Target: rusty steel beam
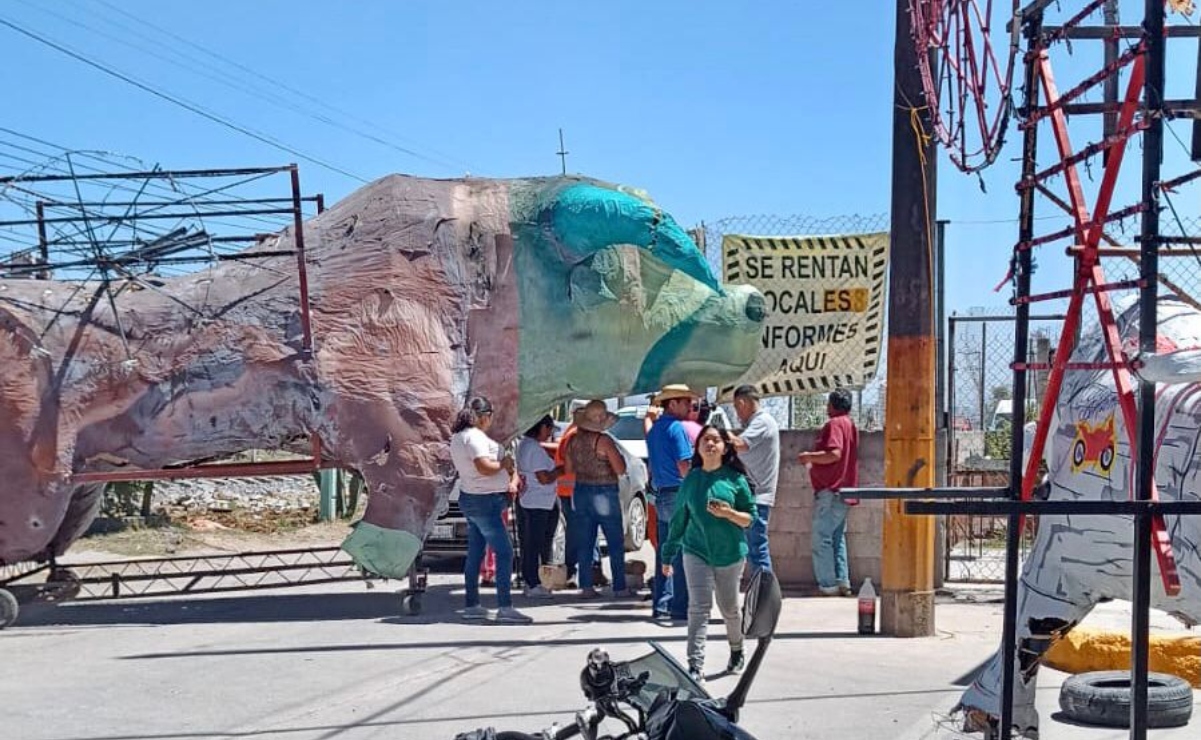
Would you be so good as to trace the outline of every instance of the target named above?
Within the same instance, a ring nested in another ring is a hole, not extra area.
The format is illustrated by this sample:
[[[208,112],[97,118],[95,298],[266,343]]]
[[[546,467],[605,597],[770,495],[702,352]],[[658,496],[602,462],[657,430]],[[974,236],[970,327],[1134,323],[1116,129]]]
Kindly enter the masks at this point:
[[[61,201],[49,200],[41,201],[48,207],[74,208],[89,207],[170,207],[184,205],[194,201],[189,197],[168,201],[112,201],[108,202],[98,201],[83,202],[77,201]],[[204,205],[272,204],[292,204],[294,200],[290,197],[270,198],[220,199],[202,199],[194,202]],[[319,208],[323,208],[323,195],[303,196],[301,201],[317,203]],[[290,207],[286,212],[291,213]]]
[[[198,209],[184,212],[156,213],[141,214],[136,212],[117,215],[92,214],[88,216],[65,216],[40,219],[29,219],[0,221],[0,226],[25,226],[39,224],[75,223],[82,221],[90,221],[100,224],[120,223],[147,220],[177,220],[194,218],[238,216],[271,215],[287,215],[293,213],[293,208],[263,208],[259,209],[236,209],[221,211],[206,211]],[[202,201],[195,205],[205,205]]]
[[[175,468],[147,469],[128,469],[75,473],[71,479],[73,483],[89,483],[158,480],[245,477],[267,475],[290,475],[311,473],[317,471],[321,465],[318,459],[302,459],[256,463],[209,464]]]
[[[1124,39],[1137,39],[1143,36],[1142,26],[1102,25],[1100,26],[1047,26],[1048,35],[1054,34],[1058,37],[1074,40],[1099,40]],[[1174,25],[1165,27],[1165,38],[1201,38],[1201,27],[1190,25]]]
[[[302,353],[312,356],[313,344],[304,233],[304,224],[298,166],[293,163],[290,167],[290,175],[293,203],[294,232],[297,261],[301,327],[303,335]]]
[[[272,167],[183,170],[159,170],[112,173],[45,175],[21,175],[0,177],[0,184],[20,182],[46,182],[80,180],[129,179],[176,179],[194,177],[198,178],[215,177],[233,177],[284,172],[294,165]]]

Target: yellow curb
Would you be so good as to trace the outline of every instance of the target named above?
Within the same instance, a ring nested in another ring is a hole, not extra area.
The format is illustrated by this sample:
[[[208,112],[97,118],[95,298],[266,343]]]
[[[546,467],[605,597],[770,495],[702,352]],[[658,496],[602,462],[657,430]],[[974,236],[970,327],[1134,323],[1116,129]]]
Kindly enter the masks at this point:
[[[1052,647],[1044,656],[1043,663],[1052,668],[1072,674],[1105,670],[1130,670],[1131,639],[1128,634],[1081,628],[1076,628]],[[1149,667],[1151,671],[1171,674],[1188,680],[1193,687],[1201,689],[1201,636],[1153,635],[1149,639]]]

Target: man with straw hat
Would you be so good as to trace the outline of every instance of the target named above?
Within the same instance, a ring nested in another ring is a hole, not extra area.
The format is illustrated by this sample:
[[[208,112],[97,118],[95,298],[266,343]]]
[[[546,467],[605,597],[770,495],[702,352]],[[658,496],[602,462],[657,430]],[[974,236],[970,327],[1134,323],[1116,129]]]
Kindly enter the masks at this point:
[[[576,515],[583,526],[576,544],[579,582],[582,598],[595,598],[598,594],[595,588],[592,569],[588,567],[597,541],[597,527],[601,528],[607,540],[613,592],[616,596],[629,596],[625,579],[624,527],[619,485],[620,476],[626,474],[626,465],[615,440],[606,432],[617,420],[616,414],[610,413],[603,401],[593,400],[575,413],[573,419],[577,431],[568,444],[564,457],[566,473],[573,476],[575,481],[572,502]]]
[[[684,477],[689,471],[694,451],[681,420],[688,417],[700,397],[685,384],[665,385],[652,401],[663,409],[647,435],[647,448],[655,499],[654,503],[657,522],[657,542],[652,601],[655,620],[687,620],[688,593],[681,556],[673,564],[673,577],[664,577],[661,547],[667,542],[671,520],[676,508],[676,495]]]

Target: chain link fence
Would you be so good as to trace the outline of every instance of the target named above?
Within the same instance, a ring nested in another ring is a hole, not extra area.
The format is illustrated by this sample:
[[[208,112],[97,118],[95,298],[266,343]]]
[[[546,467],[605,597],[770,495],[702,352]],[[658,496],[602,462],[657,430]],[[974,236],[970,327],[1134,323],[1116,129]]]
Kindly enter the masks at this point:
[[[888,214],[857,214],[824,218],[804,215],[757,215],[730,217],[702,224],[691,232],[716,275],[723,275],[722,243],[725,235],[739,235],[763,237],[790,237],[835,236],[887,232],[891,226]],[[860,388],[853,388],[854,405],[852,416],[862,430],[883,429],[886,343],[886,318],[882,321],[880,358],[875,375]],[[824,424],[827,392],[790,396],[791,402],[775,402],[778,420],[789,428],[816,428]]]
[[[1158,265],[1159,295],[1174,295],[1201,311],[1201,246],[1193,244],[1170,244],[1161,248]],[[1201,234],[1201,217],[1180,217],[1177,203],[1169,196],[1164,199],[1168,206],[1160,215],[1161,234],[1166,237],[1178,236],[1194,238]],[[1137,238],[1140,232],[1139,218],[1129,218],[1107,226],[1101,248],[1137,249]],[[1139,275],[1139,261],[1136,255],[1106,256],[1102,261],[1108,279],[1114,281],[1138,279]]]
[[[952,486],[1004,486],[1008,484],[1013,410],[1012,404],[1015,319],[1013,315],[977,312],[967,315],[954,315],[949,318],[947,338],[948,382],[948,430],[947,483]],[[958,515],[946,517],[947,546],[945,552],[944,572],[947,581],[995,582],[1003,580],[1007,517]],[[1062,316],[1054,313],[1031,316],[1029,342],[1025,352],[1027,362],[1049,363],[1059,340]],[[1036,418],[1049,374],[1045,369],[1027,372],[1026,419]],[[1022,540],[1023,554],[1032,540],[1028,530]]]

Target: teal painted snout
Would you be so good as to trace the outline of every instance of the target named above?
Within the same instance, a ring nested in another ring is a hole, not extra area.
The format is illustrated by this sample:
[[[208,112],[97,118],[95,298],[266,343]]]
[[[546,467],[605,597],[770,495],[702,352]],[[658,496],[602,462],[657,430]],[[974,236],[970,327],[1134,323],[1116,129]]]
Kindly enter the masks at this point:
[[[728,286],[724,294],[715,294],[690,317],[662,338],[648,354],[639,374],[636,392],[650,392],[670,383],[685,383],[697,388],[728,385],[742,376],[753,363],[761,346],[762,327],[767,315],[765,298],[755,287],[744,285]]]

